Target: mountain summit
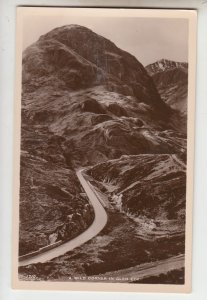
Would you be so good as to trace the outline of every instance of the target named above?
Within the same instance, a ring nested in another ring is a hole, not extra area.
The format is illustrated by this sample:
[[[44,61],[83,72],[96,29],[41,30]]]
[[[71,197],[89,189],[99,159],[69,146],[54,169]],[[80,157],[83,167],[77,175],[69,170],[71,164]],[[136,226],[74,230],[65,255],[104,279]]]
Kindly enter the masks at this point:
[[[171,108],[176,109],[184,115],[186,115],[187,111],[187,104],[188,82],[188,63],[184,62],[177,62],[164,59],[160,60],[147,66],[146,67],[147,73],[152,77],[155,84],[163,101],[168,104]]]
[[[26,49],[23,54],[22,69],[21,144],[20,203],[19,255],[27,254],[54,242],[62,243],[77,236],[88,228],[94,219],[94,211],[78,177],[75,170],[81,168],[89,184],[94,187],[92,191],[102,202],[106,201],[108,222],[103,232],[86,244],[74,249],[78,255],[70,252],[45,264],[40,263],[29,267],[21,267],[21,272],[44,273],[44,280],[67,278],[72,274],[95,275],[158,260],[183,253],[185,217],[185,190],[186,128],[182,125],[180,112],[169,106],[167,94],[173,95],[171,88],[179,86],[179,66],[165,61],[158,63],[151,69],[160,71],[151,76],[140,62],[132,55],[120,49],[111,41],[82,26],[76,25],[69,25],[55,29],[44,35],[35,43]],[[116,258],[112,263],[111,256]]]
[[[76,90],[100,85],[104,85],[108,91],[118,92],[124,95],[136,97],[137,101],[146,103],[162,111],[166,111],[167,107],[162,101],[154,85],[152,80],[140,62],[132,55],[120,49],[111,41],[95,33],[91,30],[85,27],[77,25],[67,25],[53,30],[45,35],[41,36],[37,42],[25,50],[23,61],[23,82],[28,83],[31,90],[36,89],[38,81],[38,87],[48,84],[52,84],[58,85],[67,90]],[[44,81],[47,76],[47,82]]]
[[[188,65],[186,62],[177,62],[165,59],[160,59],[162,60],[157,61],[154,63],[150,64],[146,66],[146,69],[149,75],[152,76],[156,74],[157,73],[169,70],[177,69],[181,69],[185,72],[186,71],[187,73]]]
[[[174,113],[170,108],[160,97],[152,79],[139,61],[132,55],[120,49],[112,42],[89,29],[78,25],[67,25],[53,30],[42,36],[39,40],[24,51],[23,58],[23,71],[22,75],[23,81],[22,116],[26,131],[35,125],[36,131],[42,131],[57,135],[62,138],[62,149],[64,156],[60,160],[66,160],[69,165],[85,165],[119,157],[124,154],[157,153],[169,153],[182,152],[183,145],[173,141],[172,135],[167,143],[168,137],[166,132],[159,136],[160,131],[173,129],[180,124],[179,120],[173,121]],[[23,137],[23,144],[27,141]],[[28,133],[24,137],[28,139]],[[45,138],[45,134],[40,136]]]

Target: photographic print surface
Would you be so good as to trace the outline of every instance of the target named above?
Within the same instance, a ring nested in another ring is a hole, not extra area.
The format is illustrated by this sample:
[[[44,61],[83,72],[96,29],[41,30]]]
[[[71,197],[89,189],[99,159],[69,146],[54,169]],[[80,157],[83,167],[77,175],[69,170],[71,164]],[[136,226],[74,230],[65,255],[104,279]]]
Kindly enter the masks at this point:
[[[190,284],[190,254],[186,257],[186,249],[191,253],[190,243],[191,235],[186,229],[190,229],[192,191],[187,182],[192,179],[193,135],[192,131],[194,87],[188,82],[194,78],[193,64],[195,59],[194,46],[190,38],[196,17],[194,12],[174,11],[95,9],[18,8],[18,39],[17,49],[19,98],[17,113],[21,118],[16,123],[19,128],[19,151],[16,173],[20,183],[15,191],[15,221],[16,239],[14,261],[15,286],[45,288],[49,283],[60,288],[95,289],[100,282],[104,288],[143,290],[166,287],[173,291],[184,291]]]

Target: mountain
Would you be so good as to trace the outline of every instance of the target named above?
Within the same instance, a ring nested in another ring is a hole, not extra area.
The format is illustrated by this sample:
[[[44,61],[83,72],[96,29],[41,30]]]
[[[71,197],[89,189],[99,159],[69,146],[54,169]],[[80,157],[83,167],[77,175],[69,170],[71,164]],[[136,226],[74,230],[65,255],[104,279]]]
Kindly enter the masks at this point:
[[[173,108],[179,111],[186,116],[187,110],[187,104],[188,82],[188,64],[184,62],[176,62],[164,59],[163,59],[147,66],[146,67],[148,74],[152,77],[155,84],[163,101]]]
[[[67,90],[76,90],[101,85],[105,86],[107,90],[120,93],[129,96],[135,96],[137,102],[143,102],[163,110],[167,109],[161,100],[151,79],[147,74],[144,68],[138,60],[128,53],[118,48],[115,44],[85,27],[77,25],[69,25],[55,29],[40,38],[39,41],[25,51],[23,59],[24,71],[23,82],[28,83],[27,88],[36,90],[38,80],[38,87],[45,86],[45,80],[41,80],[47,76],[47,85],[50,85],[51,81],[56,77],[56,84]]]
[[[60,145],[66,161],[74,166],[85,165],[109,158],[116,158],[123,154],[156,153],[175,153],[183,151],[183,146],[171,137],[168,140],[168,133],[181,125],[179,117],[162,101],[151,78],[138,60],[130,54],[116,47],[112,42],[81,26],[75,25],[70,25],[55,29],[43,36],[34,44],[25,50],[23,57],[23,76],[22,118],[27,127],[35,126],[37,131],[47,130],[51,134],[62,137]]]
[[[112,207],[107,210],[109,220],[104,232],[75,251],[77,256],[70,253],[49,263],[47,278],[57,278],[60,263],[63,272],[61,276],[69,276],[73,270],[79,274],[96,274],[143,263],[183,252],[184,236],[185,183],[186,129],[182,114],[173,107],[163,95],[167,95],[167,82],[165,93],[157,86],[156,76],[164,76],[164,72],[177,72],[178,66],[149,75],[144,67],[134,56],[120,49],[111,41],[82,26],[76,25],[68,25],[52,30],[24,51],[22,62],[21,166],[20,199],[20,254],[25,254],[55,241],[71,239],[87,228],[92,223],[94,216],[93,210],[76,176],[75,170],[80,167],[86,167],[92,184],[98,187],[109,197]],[[40,264],[34,267],[38,273],[46,265]],[[26,272],[32,272],[33,268],[25,267]],[[154,251],[154,242],[164,247],[157,247]],[[146,221],[146,228],[140,227]],[[112,265],[111,257],[116,257]],[[168,79],[173,81],[173,77],[169,75]],[[132,252],[128,251],[129,247],[133,247]]]
[[[88,169],[87,173],[91,178],[91,182],[108,195],[108,198],[112,206],[115,206],[118,210],[127,215],[136,222],[138,227],[137,232],[145,238],[160,238],[161,236],[180,235],[184,235],[185,221],[185,195],[186,171],[185,164],[181,157],[175,155],[163,154],[156,155],[146,154],[147,155],[123,156],[118,159],[105,162],[97,165]]]
[[[166,271],[160,270],[160,261],[185,253],[185,190],[186,176],[185,165],[180,156],[163,154],[152,155],[145,155],[125,156],[89,167],[85,172],[84,176],[93,186],[100,199],[105,203],[108,219],[106,226],[96,237],[79,247],[47,262],[20,267],[20,278],[24,279],[33,274],[38,280],[49,281],[59,280],[66,281],[75,274],[82,277],[93,276],[104,277],[109,282],[111,275],[116,276],[116,282],[122,282],[121,274],[130,267],[129,277],[136,272],[138,265],[141,269],[147,263],[154,263],[159,269],[155,277],[145,275],[145,280],[149,283],[183,284],[185,273],[182,266],[171,274],[166,264]],[[109,276],[107,272],[113,272]]]
[[[162,59],[154,63],[150,64],[147,67],[146,65],[146,69],[149,75],[152,76],[158,73],[165,71],[179,69],[183,69],[184,72],[187,72],[188,66],[188,64],[184,62],[177,62],[165,59]]]

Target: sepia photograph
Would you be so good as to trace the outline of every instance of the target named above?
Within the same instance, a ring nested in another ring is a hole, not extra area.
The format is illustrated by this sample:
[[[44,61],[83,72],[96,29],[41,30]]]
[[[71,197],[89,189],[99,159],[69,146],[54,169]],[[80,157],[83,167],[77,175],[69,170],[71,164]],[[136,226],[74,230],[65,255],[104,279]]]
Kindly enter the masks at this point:
[[[17,14],[15,126],[15,154],[14,207],[13,284],[15,288],[32,289],[106,290],[190,292],[191,287],[191,260],[194,132],[196,11],[145,9],[69,8],[50,8],[18,7]]]

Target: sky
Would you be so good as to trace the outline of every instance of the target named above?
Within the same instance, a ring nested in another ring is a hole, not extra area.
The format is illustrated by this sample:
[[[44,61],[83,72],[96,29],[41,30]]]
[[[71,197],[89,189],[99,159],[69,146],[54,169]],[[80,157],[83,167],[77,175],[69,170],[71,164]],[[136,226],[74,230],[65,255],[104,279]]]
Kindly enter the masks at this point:
[[[145,66],[158,60],[163,58],[176,61],[187,62],[188,60],[188,20],[179,18],[145,18],[135,17],[129,18],[115,17],[117,18],[103,16],[95,17],[72,15],[68,16],[64,15],[54,16],[35,15],[33,16],[25,16],[23,26],[23,49],[24,49],[39,39],[40,36],[57,27],[72,24],[76,24],[88,27],[95,32],[107,38],[115,43],[120,48],[132,54]]]

